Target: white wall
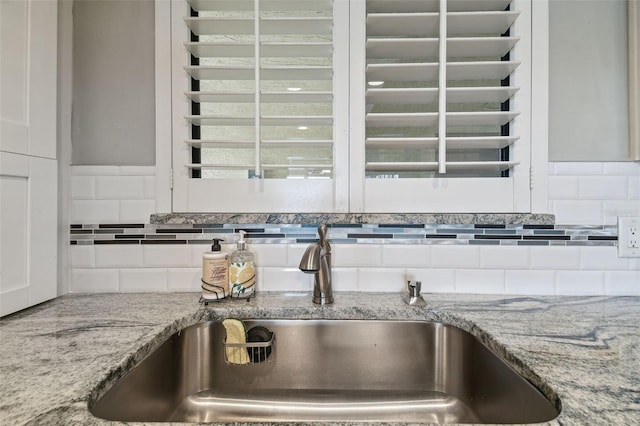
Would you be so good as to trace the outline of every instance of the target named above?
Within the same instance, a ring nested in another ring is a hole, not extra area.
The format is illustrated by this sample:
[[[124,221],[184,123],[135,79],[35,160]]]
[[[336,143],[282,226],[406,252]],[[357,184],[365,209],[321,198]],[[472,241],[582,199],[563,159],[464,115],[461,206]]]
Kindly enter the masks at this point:
[[[73,9],[73,113],[72,163],[78,165],[155,165],[155,129],[154,0],[74,0]]]
[[[551,161],[619,161],[629,158],[628,106],[627,101],[628,92],[627,2],[623,0],[551,0],[549,6],[549,124],[549,157]]]

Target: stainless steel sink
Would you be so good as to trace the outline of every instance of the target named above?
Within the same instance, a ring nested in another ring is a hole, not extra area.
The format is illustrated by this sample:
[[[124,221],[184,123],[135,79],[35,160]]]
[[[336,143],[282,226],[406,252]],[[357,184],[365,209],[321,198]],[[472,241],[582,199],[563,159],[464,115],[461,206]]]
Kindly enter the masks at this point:
[[[178,422],[383,421],[438,423],[520,423],[543,422],[555,418],[560,412],[542,394],[472,335],[454,326],[438,323],[413,321],[331,320],[246,320],[246,329],[262,326],[274,333],[275,342],[268,352],[263,346],[250,364],[238,365],[225,362],[224,329],[219,321],[191,326],[172,336],[122,378],[89,408],[94,415],[108,420]]]

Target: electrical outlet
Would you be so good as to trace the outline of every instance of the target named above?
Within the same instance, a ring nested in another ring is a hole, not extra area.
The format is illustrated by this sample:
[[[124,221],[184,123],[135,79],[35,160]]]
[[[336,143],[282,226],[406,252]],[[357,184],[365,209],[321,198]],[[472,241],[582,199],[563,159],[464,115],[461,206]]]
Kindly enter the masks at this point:
[[[640,248],[640,245],[638,231],[639,227],[637,226],[630,226],[628,229],[628,247],[633,248]]]
[[[640,257],[640,217],[618,217],[618,257]]]

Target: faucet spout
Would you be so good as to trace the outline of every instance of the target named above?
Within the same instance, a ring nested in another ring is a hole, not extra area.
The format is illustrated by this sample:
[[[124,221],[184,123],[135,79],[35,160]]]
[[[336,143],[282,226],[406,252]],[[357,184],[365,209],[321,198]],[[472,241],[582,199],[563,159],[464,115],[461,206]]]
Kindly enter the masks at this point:
[[[313,244],[308,246],[304,253],[299,266],[300,270],[306,273],[317,273],[320,268],[321,248],[318,244]]]
[[[314,282],[313,303],[324,305],[333,303],[332,279],[331,258],[331,248],[327,236],[327,226],[323,224],[318,227],[319,242],[309,245],[306,250],[301,259],[299,267],[302,272],[314,274]]]

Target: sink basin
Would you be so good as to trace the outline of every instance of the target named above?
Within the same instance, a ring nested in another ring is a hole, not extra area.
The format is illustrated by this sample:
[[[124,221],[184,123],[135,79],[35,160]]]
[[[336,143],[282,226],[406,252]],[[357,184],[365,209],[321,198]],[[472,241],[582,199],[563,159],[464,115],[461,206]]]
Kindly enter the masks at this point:
[[[261,347],[249,364],[230,364],[225,359],[225,330],[220,322],[209,322],[188,327],[173,335],[117,382],[89,408],[96,417],[117,421],[198,422],[361,421],[443,423],[528,423],[549,421],[560,413],[539,391],[468,332],[454,326],[440,323],[415,321],[329,320],[245,320],[246,329],[265,327],[275,336],[272,348]]]

